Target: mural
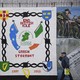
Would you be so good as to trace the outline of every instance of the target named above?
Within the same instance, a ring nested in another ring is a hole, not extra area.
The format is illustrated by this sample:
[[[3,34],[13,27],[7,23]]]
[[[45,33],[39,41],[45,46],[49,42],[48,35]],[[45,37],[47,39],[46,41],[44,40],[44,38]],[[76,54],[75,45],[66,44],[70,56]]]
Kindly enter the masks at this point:
[[[25,75],[26,78],[29,78],[29,76],[34,75],[47,75],[45,76],[57,75],[56,57],[56,24],[56,8],[23,8],[19,8],[13,9],[15,8],[2,9],[1,7],[0,12],[0,25],[1,23],[0,32],[1,30],[0,35],[1,39],[0,48],[1,53],[0,56],[0,75]],[[54,53],[53,51],[54,49]]]

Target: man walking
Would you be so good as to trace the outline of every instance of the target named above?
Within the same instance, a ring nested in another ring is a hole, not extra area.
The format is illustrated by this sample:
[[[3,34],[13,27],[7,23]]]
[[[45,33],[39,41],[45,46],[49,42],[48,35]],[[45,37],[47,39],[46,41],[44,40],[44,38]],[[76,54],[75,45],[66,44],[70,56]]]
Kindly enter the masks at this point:
[[[64,80],[65,76],[65,69],[69,69],[69,60],[67,56],[66,57],[66,52],[62,52],[60,57],[59,58],[60,62],[61,60],[61,64],[63,68],[63,70],[62,75],[60,80]],[[73,80],[71,73],[69,71],[69,75],[68,75],[70,79],[71,80]]]

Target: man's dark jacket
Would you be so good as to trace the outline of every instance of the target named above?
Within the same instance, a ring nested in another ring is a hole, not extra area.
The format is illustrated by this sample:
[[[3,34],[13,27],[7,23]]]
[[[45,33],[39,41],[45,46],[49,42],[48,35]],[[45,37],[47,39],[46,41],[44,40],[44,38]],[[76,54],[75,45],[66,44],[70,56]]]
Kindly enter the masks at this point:
[[[65,57],[61,58],[63,57],[59,57],[59,59],[61,62],[63,68],[69,68],[69,59],[66,55]]]

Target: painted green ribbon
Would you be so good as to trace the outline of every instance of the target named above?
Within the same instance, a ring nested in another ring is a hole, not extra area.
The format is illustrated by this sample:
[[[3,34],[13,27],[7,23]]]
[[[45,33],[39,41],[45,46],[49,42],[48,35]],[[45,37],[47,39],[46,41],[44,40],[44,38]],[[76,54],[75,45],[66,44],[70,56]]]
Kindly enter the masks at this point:
[[[41,23],[40,24],[36,30],[34,31],[36,39],[43,31],[43,27]]]

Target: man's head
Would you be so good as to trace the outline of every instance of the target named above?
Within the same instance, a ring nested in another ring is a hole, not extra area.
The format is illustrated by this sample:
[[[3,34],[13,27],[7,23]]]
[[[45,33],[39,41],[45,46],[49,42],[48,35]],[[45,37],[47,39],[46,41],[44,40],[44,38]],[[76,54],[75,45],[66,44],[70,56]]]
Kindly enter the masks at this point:
[[[71,13],[69,9],[65,9],[65,13],[68,17]]]
[[[66,56],[66,52],[62,52],[61,55],[61,57],[65,57]]]

